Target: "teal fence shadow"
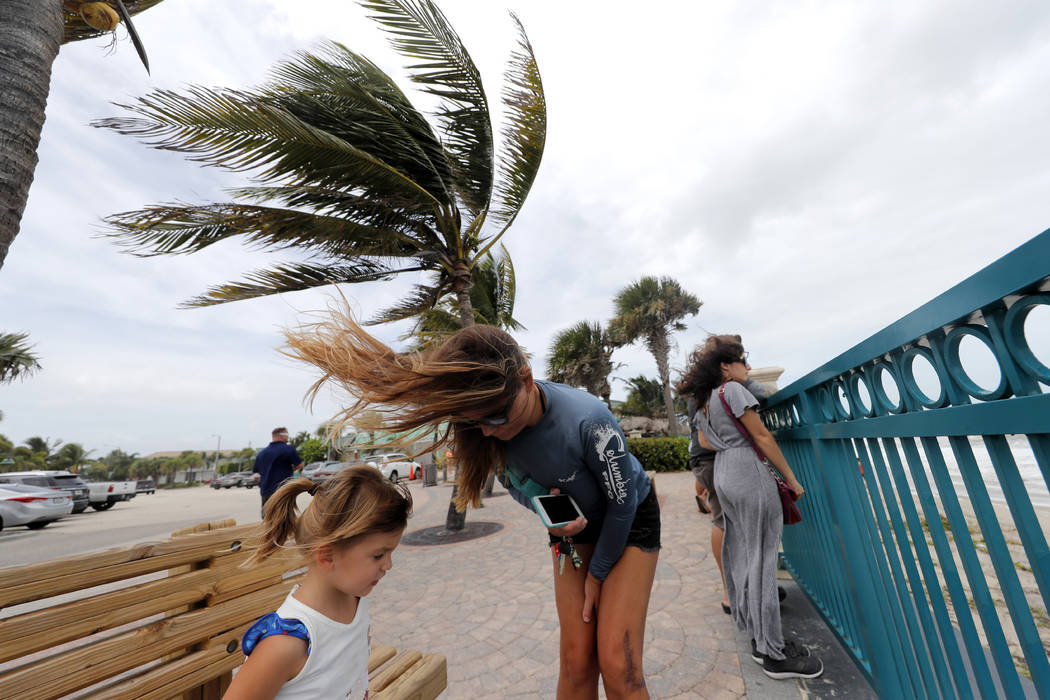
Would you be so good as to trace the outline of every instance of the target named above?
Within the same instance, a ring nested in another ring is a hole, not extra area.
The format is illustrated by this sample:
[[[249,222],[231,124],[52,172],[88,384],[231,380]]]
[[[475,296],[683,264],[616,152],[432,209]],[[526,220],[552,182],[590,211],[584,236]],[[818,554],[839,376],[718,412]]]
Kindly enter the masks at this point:
[[[883,698],[1050,697],[1050,616],[1050,555],[1046,538],[1050,514],[1050,358],[1032,352],[1035,322],[1050,304],[1050,229],[928,303],[773,395],[762,415],[807,491],[801,502],[804,523],[785,527],[783,539],[786,565]]]

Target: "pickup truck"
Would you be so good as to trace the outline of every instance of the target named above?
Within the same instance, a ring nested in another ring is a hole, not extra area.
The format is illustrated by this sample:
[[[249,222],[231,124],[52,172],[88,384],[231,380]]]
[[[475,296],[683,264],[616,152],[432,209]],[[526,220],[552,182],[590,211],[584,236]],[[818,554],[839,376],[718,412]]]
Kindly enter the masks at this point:
[[[88,482],[90,506],[98,511],[108,510],[117,502],[133,499],[136,494],[136,481],[98,482]]]

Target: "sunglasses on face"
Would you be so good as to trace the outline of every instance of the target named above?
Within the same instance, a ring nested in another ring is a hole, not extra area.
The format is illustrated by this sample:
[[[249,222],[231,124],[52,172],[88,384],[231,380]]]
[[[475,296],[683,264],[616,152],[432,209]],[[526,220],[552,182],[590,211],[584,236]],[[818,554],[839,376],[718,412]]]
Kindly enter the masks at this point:
[[[737,359],[733,361],[742,363],[746,365],[748,361],[749,353],[745,352]]]
[[[501,411],[478,419],[472,419],[462,418],[457,421],[459,424],[468,427],[474,427],[483,426],[496,427],[504,425],[509,422],[509,413],[516,399],[516,395],[509,400],[509,401]]]

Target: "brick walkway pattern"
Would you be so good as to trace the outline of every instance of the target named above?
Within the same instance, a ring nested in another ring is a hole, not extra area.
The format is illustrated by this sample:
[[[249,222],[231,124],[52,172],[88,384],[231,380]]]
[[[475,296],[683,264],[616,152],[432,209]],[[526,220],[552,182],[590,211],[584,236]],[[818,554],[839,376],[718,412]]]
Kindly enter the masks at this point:
[[[444,696],[449,699],[555,698],[558,663],[558,629],[546,533],[538,517],[521,507],[497,484],[495,494],[481,509],[468,511],[468,521],[495,521],[504,525],[502,532],[460,544],[423,547],[401,546],[394,555],[394,567],[371,594],[373,642],[446,655],[450,682]],[[738,698],[746,696],[732,619],[720,612],[721,584],[710,548],[710,520],[696,511],[692,473],[657,474],[656,484],[662,510],[662,547],[647,620],[644,663],[647,684],[652,698]],[[415,481],[410,488],[416,505],[408,531],[444,524],[452,485],[423,488]]]

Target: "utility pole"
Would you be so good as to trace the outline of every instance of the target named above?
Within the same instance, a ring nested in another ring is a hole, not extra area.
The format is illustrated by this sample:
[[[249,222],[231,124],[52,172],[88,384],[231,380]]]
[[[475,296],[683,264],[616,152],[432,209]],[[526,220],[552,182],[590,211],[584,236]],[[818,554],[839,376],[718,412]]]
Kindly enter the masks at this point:
[[[218,465],[218,461],[221,449],[221,435],[213,434],[211,435],[217,437],[217,446],[215,456],[213,463],[213,471],[217,473]]]

